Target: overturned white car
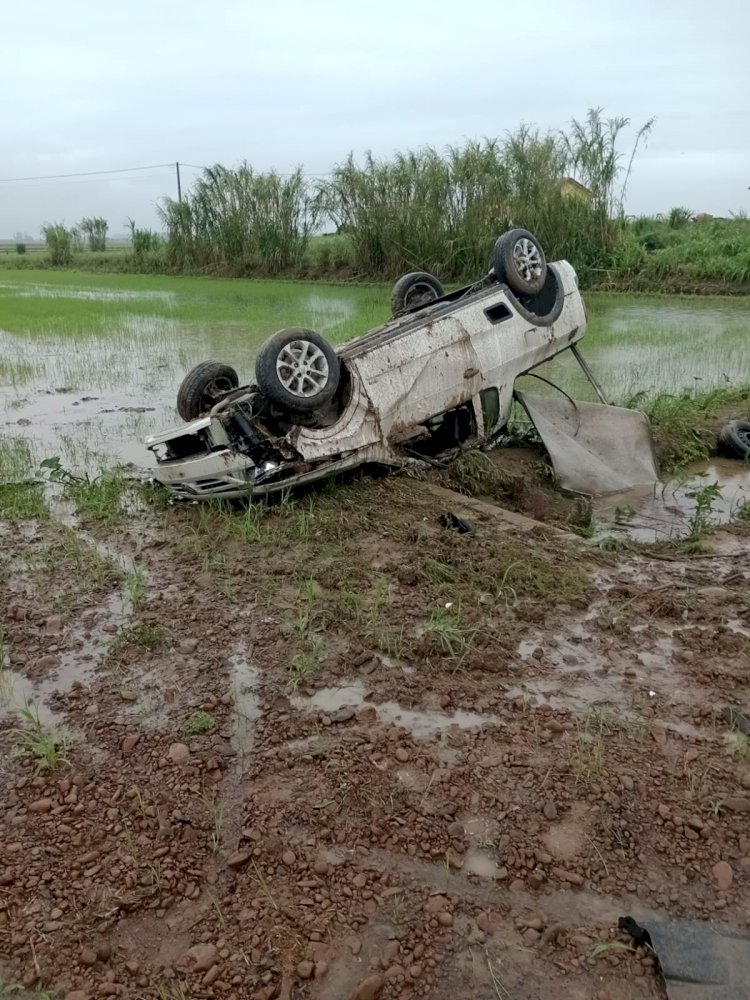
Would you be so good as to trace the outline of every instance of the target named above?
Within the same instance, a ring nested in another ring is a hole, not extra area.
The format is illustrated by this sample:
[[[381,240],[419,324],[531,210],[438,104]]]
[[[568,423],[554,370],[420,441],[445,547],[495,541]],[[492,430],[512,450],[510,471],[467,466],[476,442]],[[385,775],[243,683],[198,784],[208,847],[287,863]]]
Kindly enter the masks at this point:
[[[547,264],[541,246],[529,232],[516,229],[497,239],[490,273],[479,282],[447,294],[435,278],[421,271],[403,276],[393,288],[393,320],[335,349],[316,333],[303,329],[284,329],[269,339],[257,355],[254,384],[241,386],[235,370],[220,362],[206,361],[188,373],[178,392],[177,408],[186,425],[146,439],[157,459],[153,477],[180,498],[222,497],[233,498],[267,494],[370,462],[399,468],[418,458],[429,461],[460,448],[487,444],[502,431],[510,416],[516,378],[573,345],[585,334],[586,316],[573,266],[564,261]]]

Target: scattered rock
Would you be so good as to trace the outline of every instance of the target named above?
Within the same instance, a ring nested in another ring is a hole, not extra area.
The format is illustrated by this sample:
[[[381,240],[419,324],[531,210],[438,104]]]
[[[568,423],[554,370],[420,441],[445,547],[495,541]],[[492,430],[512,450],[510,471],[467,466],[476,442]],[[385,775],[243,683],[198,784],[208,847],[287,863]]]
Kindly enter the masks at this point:
[[[80,959],[81,963],[86,966],[95,966],[97,959],[97,955],[95,950],[90,947],[84,947],[81,952]]]
[[[398,747],[395,751],[395,756],[398,761],[404,763],[410,759],[410,755],[407,749],[402,747]]]
[[[712,873],[719,889],[726,892],[732,884],[734,875],[731,867],[727,862],[722,860],[716,863],[712,869]]]
[[[45,623],[45,632],[49,635],[59,635],[63,630],[63,620],[61,616],[52,616],[47,619]]]
[[[453,924],[453,918],[451,913],[446,911],[442,911],[437,914],[437,920],[440,926],[447,927],[451,927]]]
[[[314,978],[318,980],[322,979],[326,974],[328,970],[328,962],[324,960],[319,960],[315,965],[314,974]]]
[[[134,734],[130,734],[123,738],[121,746],[122,752],[127,753],[132,751],[140,740],[140,734],[136,733]]]
[[[36,665],[38,670],[53,670],[58,668],[61,664],[61,660],[59,656],[55,654],[46,654],[39,659]]]
[[[47,813],[52,809],[54,804],[52,798],[42,798],[30,803],[28,807],[29,811],[35,813]]]
[[[722,808],[735,812],[742,812],[740,813],[750,812],[750,798],[738,797],[736,796],[725,799],[721,804]]]
[[[308,960],[300,962],[297,966],[297,974],[301,980],[307,980],[311,978],[315,968],[314,963]]]
[[[190,749],[183,743],[172,743],[169,748],[168,753],[168,757],[174,764],[181,765],[187,763],[190,757]]]
[[[551,821],[555,820],[558,815],[556,804],[551,800],[547,800],[544,804],[542,812],[545,818]]]
[[[214,944],[200,943],[193,946],[185,952],[183,956],[175,963],[175,969],[180,972],[188,973],[208,971],[208,969],[216,963],[219,956],[218,949]]]
[[[360,952],[362,947],[362,942],[360,938],[356,936],[351,936],[346,939],[346,943],[353,955],[357,956]]]
[[[252,850],[240,849],[231,854],[227,859],[227,866],[231,868],[238,868],[246,864],[252,858]]]
[[[284,865],[290,867],[294,865],[296,861],[296,855],[291,850],[287,850],[289,851],[284,852],[281,859]]]
[[[383,988],[385,981],[383,976],[379,974],[374,974],[369,976],[361,982],[351,996],[350,1000],[375,1000],[380,994]]]
[[[540,932],[530,927],[522,934],[522,940],[525,947],[532,947],[538,942],[541,936]]]
[[[345,706],[330,714],[331,723],[343,723],[351,720],[355,714],[355,710],[353,707]]]
[[[620,774],[620,782],[623,788],[627,791],[634,791],[634,782],[633,778],[629,775],[625,774]]]

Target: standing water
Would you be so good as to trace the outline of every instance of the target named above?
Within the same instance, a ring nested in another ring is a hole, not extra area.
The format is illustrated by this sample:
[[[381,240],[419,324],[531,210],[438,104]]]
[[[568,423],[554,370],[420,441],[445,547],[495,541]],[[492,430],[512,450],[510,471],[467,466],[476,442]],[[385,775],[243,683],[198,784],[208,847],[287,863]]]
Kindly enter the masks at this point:
[[[118,463],[153,464],[142,442],[147,435],[179,423],[175,408],[176,391],[186,371],[199,362],[213,357],[236,367],[241,382],[252,381],[254,360],[259,345],[278,328],[306,325],[337,343],[358,335],[388,319],[390,289],[386,286],[352,286],[231,279],[202,279],[58,272],[0,271],[0,399],[3,425],[0,438],[24,437],[31,466],[55,454],[67,468],[91,471]],[[580,347],[612,400],[623,400],[636,394],[710,387],[732,382],[750,384],[750,353],[745,349],[748,299],[629,296],[597,293],[586,296],[591,322]],[[578,398],[591,398],[591,389],[569,354],[542,366],[538,372]],[[541,383],[527,377],[529,392]]]

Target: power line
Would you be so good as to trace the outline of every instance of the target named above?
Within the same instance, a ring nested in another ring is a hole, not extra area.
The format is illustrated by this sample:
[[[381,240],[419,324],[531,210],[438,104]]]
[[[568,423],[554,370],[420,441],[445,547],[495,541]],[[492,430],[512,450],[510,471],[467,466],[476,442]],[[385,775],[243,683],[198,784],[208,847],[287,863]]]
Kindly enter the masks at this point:
[[[161,164],[136,167],[112,169],[87,172],[72,173],[52,175],[43,175],[22,177],[6,178],[0,178],[0,183],[8,183],[20,181],[51,180],[123,173],[164,168],[170,168],[174,167],[174,163],[169,163],[165,164]]]

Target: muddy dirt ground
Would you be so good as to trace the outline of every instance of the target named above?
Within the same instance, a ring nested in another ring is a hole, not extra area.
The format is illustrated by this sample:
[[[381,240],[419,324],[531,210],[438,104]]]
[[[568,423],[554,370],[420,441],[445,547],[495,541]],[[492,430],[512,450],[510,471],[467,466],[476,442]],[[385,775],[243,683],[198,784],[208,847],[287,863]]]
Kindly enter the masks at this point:
[[[690,916],[750,928],[750,741],[727,721],[727,705],[746,713],[750,641],[750,534],[737,526],[709,535],[698,552],[676,545],[605,552],[588,540],[443,491],[447,485],[402,478],[360,481],[288,502],[264,513],[169,506],[130,487],[98,497],[50,495],[48,515],[0,523],[3,717],[0,721],[0,981],[72,1000],[107,998],[372,998],[620,1000],[666,996],[653,959],[617,931],[618,917]],[[465,535],[440,523],[447,512],[472,522]],[[534,493],[529,512],[546,517],[550,499]]]

